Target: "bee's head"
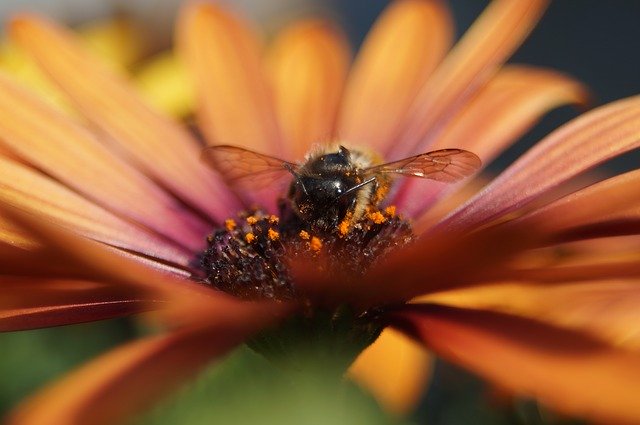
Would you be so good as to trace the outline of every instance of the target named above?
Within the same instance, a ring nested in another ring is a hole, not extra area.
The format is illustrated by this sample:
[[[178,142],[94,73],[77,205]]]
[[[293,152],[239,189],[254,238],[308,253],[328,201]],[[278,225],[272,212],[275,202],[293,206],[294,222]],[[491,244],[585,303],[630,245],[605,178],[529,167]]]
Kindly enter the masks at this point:
[[[348,190],[357,184],[354,178],[344,175],[336,174],[331,176],[296,176],[289,189],[289,200],[294,211],[302,220],[311,225],[326,230],[330,230],[338,225],[354,207],[357,199],[357,191]]]

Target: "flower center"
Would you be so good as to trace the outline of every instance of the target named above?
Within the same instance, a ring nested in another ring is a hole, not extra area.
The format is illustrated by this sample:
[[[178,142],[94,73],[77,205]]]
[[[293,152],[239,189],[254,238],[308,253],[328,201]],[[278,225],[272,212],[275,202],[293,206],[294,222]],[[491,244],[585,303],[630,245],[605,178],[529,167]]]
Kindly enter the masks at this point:
[[[322,229],[302,220],[286,208],[286,203],[282,202],[280,216],[270,215],[258,209],[240,212],[236,218],[226,220],[224,227],[216,229],[207,239],[208,246],[200,259],[201,267],[206,277],[206,283],[237,297],[254,300],[264,299],[288,300],[297,298],[298,294],[289,267],[292,262],[301,261],[325,273],[335,271],[351,280],[360,277],[376,262],[384,258],[390,251],[411,241],[413,236],[410,224],[396,214],[394,206],[380,210],[371,206],[355,223],[349,216],[332,229]],[[323,261],[312,261],[322,256]]]

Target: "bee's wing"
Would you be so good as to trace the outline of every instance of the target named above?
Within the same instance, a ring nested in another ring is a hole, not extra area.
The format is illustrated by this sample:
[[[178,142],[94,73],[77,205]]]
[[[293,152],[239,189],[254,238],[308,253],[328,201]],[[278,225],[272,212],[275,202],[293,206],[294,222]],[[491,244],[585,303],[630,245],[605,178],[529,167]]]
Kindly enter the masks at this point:
[[[385,173],[426,178],[438,181],[450,183],[457,181],[469,176],[481,167],[481,161],[478,156],[471,152],[460,149],[443,149],[421,154],[400,160],[368,168],[366,172],[371,174],[380,173]]]
[[[203,151],[201,157],[205,161],[221,174],[226,181],[231,185],[239,185],[244,186],[250,189],[259,189],[275,182],[280,178],[287,175],[287,169],[294,170],[298,168],[297,164],[292,163],[273,157],[255,152],[239,147],[228,145],[215,145],[206,147]]]

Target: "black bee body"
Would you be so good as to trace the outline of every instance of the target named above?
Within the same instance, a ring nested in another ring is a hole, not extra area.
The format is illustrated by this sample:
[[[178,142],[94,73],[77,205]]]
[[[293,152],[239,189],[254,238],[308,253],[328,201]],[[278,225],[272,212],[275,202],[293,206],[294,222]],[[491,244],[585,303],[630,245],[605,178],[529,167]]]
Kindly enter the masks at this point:
[[[350,151],[340,145],[337,152],[326,153],[310,158],[304,165],[294,172],[294,179],[290,185],[288,197],[293,209],[302,220],[314,227],[325,230],[333,229],[350,214],[355,211],[359,201],[363,196],[367,197],[376,187],[375,178],[365,181],[361,175],[361,168],[355,164]]]

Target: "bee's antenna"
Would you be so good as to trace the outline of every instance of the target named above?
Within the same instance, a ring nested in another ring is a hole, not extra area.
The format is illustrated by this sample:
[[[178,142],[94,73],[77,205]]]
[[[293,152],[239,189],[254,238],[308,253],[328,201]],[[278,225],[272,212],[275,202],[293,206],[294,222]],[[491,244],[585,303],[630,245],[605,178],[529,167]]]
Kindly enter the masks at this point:
[[[376,180],[375,176],[370,178],[356,185],[351,187],[343,193],[338,196],[337,199],[339,199],[344,196],[353,192],[369,184],[374,182]]]
[[[292,174],[297,183],[299,183],[302,188],[304,193],[308,196],[309,195],[305,186],[299,175],[293,168],[291,164],[285,163],[284,168]]]

